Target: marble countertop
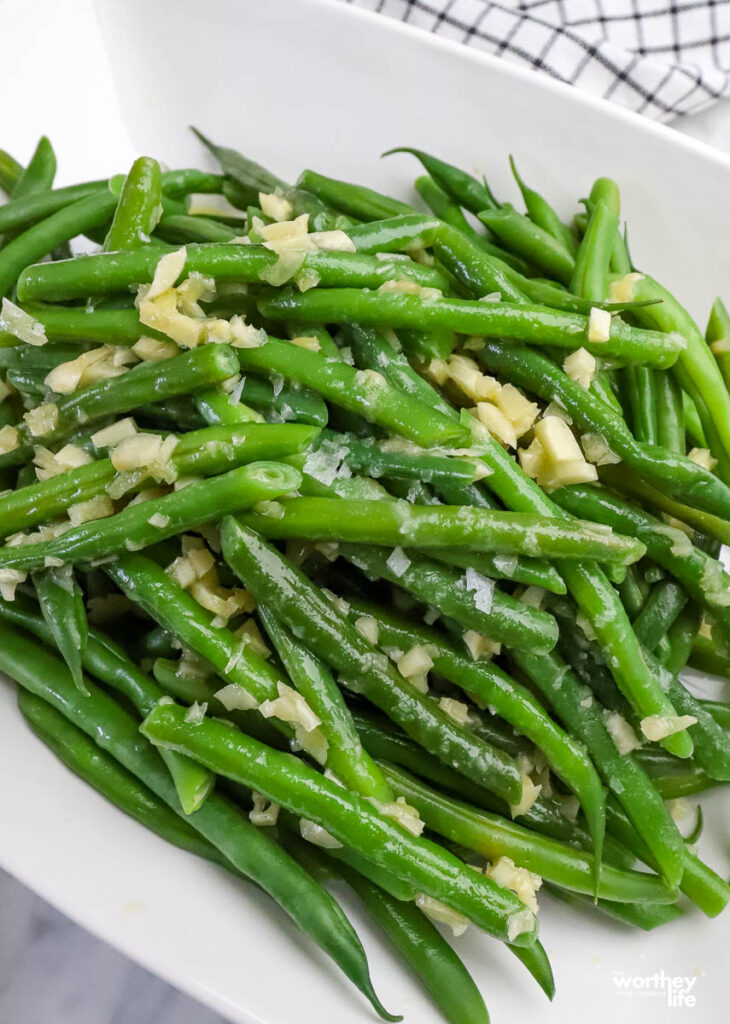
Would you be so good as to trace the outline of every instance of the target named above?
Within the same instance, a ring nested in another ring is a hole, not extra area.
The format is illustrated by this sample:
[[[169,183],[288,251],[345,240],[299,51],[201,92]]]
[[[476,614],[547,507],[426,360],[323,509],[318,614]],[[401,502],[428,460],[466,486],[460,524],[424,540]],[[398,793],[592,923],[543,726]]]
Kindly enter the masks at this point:
[[[4,872],[0,872],[0,1020],[20,1024],[226,1024],[223,1019],[144,970],[70,921]],[[730,153],[730,104],[729,100],[718,103],[708,110],[676,122],[674,127],[704,142]]]

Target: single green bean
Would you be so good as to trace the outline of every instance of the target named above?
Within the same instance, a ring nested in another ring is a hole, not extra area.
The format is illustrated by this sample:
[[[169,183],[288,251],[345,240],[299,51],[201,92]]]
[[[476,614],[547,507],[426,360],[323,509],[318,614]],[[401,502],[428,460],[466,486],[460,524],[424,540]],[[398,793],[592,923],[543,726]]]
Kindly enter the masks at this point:
[[[273,499],[297,488],[301,478],[298,470],[280,463],[257,462],[191,485],[162,497],[129,506],[122,511],[103,519],[84,523],[68,530],[56,538],[32,544],[0,547],[0,567],[25,570],[43,567],[49,557],[72,565],[103,560],[126,550],[138,550],[227,514],[263,500]]]
[[[139,157],[132,166],[125,180],[104,245],[107,251],[136,249],[148,243],[161,214],[162,192],[162,183],[160,167],[157,161],[147,157]]]
[[[518,173],[514,159],[511,155],[509,159],[511,170],[520,190],[529,216],[531,220],[563,245],[571,254],[576,255],[578,248],[578,240],[570,227],[563,223],[557,213],[546,199],[539,193],[529,187]]]
[[[273,320],[293,319],[319,322],[358,323],[366,325],[402,328],[446,328],[461,333],[489,338],[500,338],[537,345],[571,349],[584,347],[593,354],[660,367],[672,366],[682,349],[681,340],[653,331],[643,330],[613,319],[609,341],[593,343],[588,340],[588,317],[577,313],[569,313],[538,306],[492,303],[450,298],[434,298],[416,295],[345,288],[319,288],[297,294],[292,291],[262,292],[258,305],[261,314]]]
[[[387,802],[393,801],[393,794],[381,772],[368,754],[362,749],[353,720],[339,688],[327,667],[292,636],[265,605],[259,605],[258,613],[273,645],[297,690],[302,694],[310,707],[321,721],[321,727],[328,742],[327,765],[348,788],[364,796]]]
[[[88,631],[84,595],[70,567],[46,569],[33,574],[33,581],[42,614],[51,634],[52,640],[69,669],[77,687],[83,690],[83,656],[87,641]]]
[[[721,299],[717,298],[713,305],[705,334],[705,339],[718,365],[726,386],[730,386],[730,314]]]
[[[418,809],[430,829],[480,854],[493,862],[506,855],[517,864],[570,891],[592,894],[594,872],[591,855],[544,836],[538,836],[522,826],[440,794],[399,768],[384,766],[386,776],[397,793]],[[599,897],[622,903],[673,903],[676,899],[676,892],[655,875],[603,865],[598,891]]]

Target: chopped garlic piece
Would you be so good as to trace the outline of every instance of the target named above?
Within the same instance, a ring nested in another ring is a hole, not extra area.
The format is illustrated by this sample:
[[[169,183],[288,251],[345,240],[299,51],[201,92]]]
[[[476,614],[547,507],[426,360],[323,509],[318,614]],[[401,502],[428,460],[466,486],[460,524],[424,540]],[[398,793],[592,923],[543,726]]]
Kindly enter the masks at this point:
[[[516,387],[509,383],[502,386],[494,398],[494,402],[497,407],[506,417],[512,425],[518,439],[531,428],[538,416],[539,408],[537,404],[528,400]]]
[[[321,847],[325,849],[336,849],[341,848],[343,844],[322,827],[309,819],[300,818],[300,834],[304,840]]]
[[[142,360],[146,362],[159,362],[174,357],[180,353],[180,349],[174,342],[145,336],[140,338],[132,347],[132,351]]]
[[[256,791],[252,791],[253,807],[249,813],[249,820],[255,825],[259,827],[271,827],[277,824],[280,807],[262,794]]]
[[[275,193],[269,193],[259,192],[259,204],[262,211],[265,215],[275,221],[286,221],[290,219],[293,212],[293,208],[291,202],[283,196]]]
[[[69,506],[67,510],[68,517],[74,527],[84,523],[104,518],[114,514],[114,507],[110,498],[106,495],[99,495],[86,501]]]
[[[170,524],[170,517],[158,512],[150,516],[147,521],[149,525],[158,528],[163,529]]]
[[[184,246],[177,250],[163,255],[156,265],[154,276],[149,288],[145,296],[146,300],[151,301],[174,287],[176,281],[182,274],[187,257],[187,250]]]
[[[712,472],[717,464],[717,460],[712,456],[711,452],[707,449],[695,447],[691,449],[688,454],[688,458],[709,472]]]
[[[3,298],[0,313],[0,329],[5,330],[23,342],[35,346],[41,346],[46,344],[48,340],[43,325],[7,298]]]
[[[479,401],[476,407],[479,420],[497,440],[510,448],[515,448],[517,444],[517,434],[514,426],[505,414],[497,406],[485,401]]]
[[[17,428],[11,425],[6,425],[0,428],[0,456],[8,453],[18,448],[20,444],[20,436]]]
[[[0,595],[5,601],[12,602],[15,598],[15,590],[18,584],[23,583],[27,577],[27,573],[19,570],[0,568]]]
[[[33,461],[36,466],[36,475],[39,480],[44,480],[91,463],[94,459],[81,448],[73,444],[67,444],[55,454],[43,447],[36,448]]]
[[[534,913],[538,914],[538,906],[536,897],[537,891],[542,887],[542,877],[522,867],[517,867],[511,858],[502,855],[497,861],[486,868],[485,874],[497,884],[514,892],[523,903]]]
[[[58,419],[58,406],[54,403],[44,403],[25,413],[24,420],[28,427],[29,431],[32,436],[43,436],[50,433],[56,428]]]
[[[586,461],[581,450],[568,425],[560,418],[553,416],[541,419],[535,427],[535,437],[530,447],[519,451],[519,457],[523,470],[543,487],[548,490],[574,483],[591,482],[597,479],[597,472],[594,466]]]
[[[243,640],[245,645],[250,646],[253,651],[261,657],[267,658],[271,655],[271,650],[266,644],[254,619],[249,618],[236,630],[235,635]],[[241,600],[245,602],[246,606],[245,611],[254,611],[255,601],[252,594],[245,590],[239,590],[235,592],[241,595]]]
[[[563,362],[563,369],[570,379],[581,385],[585,389],[589,388],[595,376],[597,365],[595,357],[584,348],[579,348],[566,357]]]
[[[642,732],[647,739],[656,742],[688,728],[697,722],[696,717],[689,715],[672,716],[668,715],[652,715],[642,719],[640,724]]]
[[[528,908],[511,915],[508,921],[508,941],[513,942],[519,935],[532,930],[534,926],[534,913]]]
[[[621,458],[611,450],[604,436],[599,433],[588,433],[581,436],[580,442],[584,453],[587,460],[594,465],[600,466],[611,464],[616,464],[621,462]]]
[[[512,818],[514,818],[525,813],[532,807],[538,798],[543,787],[540,784],[536,785],[532,780],[529,775],[523,773],[521,777],[522,781],[522,793],[519,803],[514,805],[510,805],[510,811]]]
[[[312,232],[309,237],[320,251],[327,251],[356,252],[356,246],[350,237],[343,230],[330,230],[326,231]]]
[[[424,828],[424,823],[420,818],[418,811],[407,803],[404,796],[400,796],[393,802],[383,802],[371,797],[370,801],[380,813],[395,820],[406,830],[415,836],[420,836]]]
[[[355,620],[354,625],[357,630],[366,640],[375,645],[378,643],[379,628],[377,620],[371,616],[362,616]]]
[[[439,900],[422,893],[416,896],[415,903],[426,915],[434,920],[447,925],[451,928],[453,935],[457,937],[463,934],[469,926],[469,920],[463,915],[447,906]]]
[[[604,710],[603,716],[606,727],[620,755],[624,755],[641,746],[641,743],[630,724],[617,712]]]
[[[108,447],[120,444],[124,439],[134,436],[137,432],[136,424],[132,418],[128,417],[117,421],[109,426],[98,431],[91,435],[91,440],[96,448]]]
[[[609,340],[611,327],[611,314],[606,310],[596,307],[592,307],[589,316],[587,336],[588,341],[592,343],[604,343]]]
[[[495,399],[499,393],[500,386],[496,379],[482,373],[477,363],[472,358],[456,354],[449,357],[447,364],[448,377],[455,384],[470,398],[475,402],[488,401]]]
[[[610,300],[613,302],[630,302],[634,300],[635,284],[644,278],[644,274],[632,272],[619,279],[610,283]]]
[[[469,709],[467,704],[454,698],[445,697],[441,697],[438,702],[440,708],[453,720],[461,725],[467,724],[469,719]]]
[[[473,630],[467,630],[463,635],[463,640],[471,656],[474,661],[490,658],[501,653],[501,644],[487,638]]]
[[[264,701],[259,707],[260,713],[266,718],[275,717],[295,725],[301,725],[306,732],[310,732],[321,725],[321,720],[311,709],[302,695],[290,686],[282,682],[277,682],[277,688],[279,695],[277,699]]]
[[[313,352],[319,352],[321,349],[320,341],[314,336],[297,336],[290,339],[290,343]]]
[[[196,700],[188,709],[184,717],[184,721],[191,724],[196,725],[202,724],[206,714],[208,706],[206,702],[198,703]]]
[[[229,684],[216,691],[214,696],[224,707],[227,711],[240,710],[252,710],[258,707],[258,703],[254,697],[242,686],[237,684]]]
[[[429,375],[439,386],[443,386],[449,378],[449,369],[448,364],[445,360],[437,359],[432,359],[428,365],[427,370]]]

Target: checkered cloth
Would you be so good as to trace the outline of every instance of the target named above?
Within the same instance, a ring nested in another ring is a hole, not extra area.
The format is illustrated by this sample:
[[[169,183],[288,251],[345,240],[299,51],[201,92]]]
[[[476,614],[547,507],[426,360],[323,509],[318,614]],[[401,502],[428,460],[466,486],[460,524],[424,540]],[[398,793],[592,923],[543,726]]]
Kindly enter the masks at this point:
[[[504,0],[498,3],[487,0],[344,0],[457,41],[547,73],[556,78],[661,121],[707,107],[717,99],[730,96],[730,0]]]

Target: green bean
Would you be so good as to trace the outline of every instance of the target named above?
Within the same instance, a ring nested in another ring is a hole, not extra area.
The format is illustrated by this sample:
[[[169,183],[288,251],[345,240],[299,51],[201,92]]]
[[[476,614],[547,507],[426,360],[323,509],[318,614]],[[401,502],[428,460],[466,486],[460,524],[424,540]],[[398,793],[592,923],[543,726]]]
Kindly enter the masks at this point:
[[[502,795],[508,802],[519,803],[522,789],[520,776],[513,760],[488,744],[471,735],[397,672],[383,655],[374,648],[300,571],[254,533],[230,518],[224,521],[222,532],[223,553],[227,562],[260,603],[266,603],[298,638],[304,639],[312,652],[340,673],[338,682],[363,696],[382,710],[412,738],[445,763],[451,765],[467,777]]]
[[[15,201],[12,200],[0,208],[0,231],[5,232],[11,230],[25,230],[30,226],[56,213],[65,207],[88,197],[108,191],[108,184],[105,179],[48,191],[32,193]]]
[[[597,869],[600,863],[605,825],[603,788],[585,749],[554,724],[531,694],[497,667],[487,662],[475,662],[462,655],[436,631],[413,625],[393,615],[373,609],[372,614],[378,626],[378,644],[383,647],[408,650],[416,644],[426,644],[431,652],[434,671],[465,691],[475,700],[488,705],[491,712],[500,716],[512,725],[518,734],[526,736],[541,749],[552,769],[578,797],[593,835]]]
[[[643,546],[629,542],[617,534],[600,534],[584,525],[522,513],[498,512],[465,506],[417,506],[403,501],[377,502],[311,497],[285,499],[272,508],[248,513],[243,521],[270,539],[303,538],[317,540],[330,540],[423,549],[447,545],[477,551],[527,555],[536,557],[624,562],[641,558]]]
[[[18,295],[21,302],[40,300],[60,301],[126,290],[152,281],[157,264],[164,253],[174,251],[173,247],[149,246],[134,251],[98,253],[45,264],[28,265],[41,257],[26,252],[25,268],[18,281]],[[449,282],[440,270],[404,260],[381,260],[374,256],[358,252],[310,252],[303,257],[302,271],[316,273],[322,286],[376,288],[389,281],[406,279],[420,286],[446,290]],[[186,246],[186,261],[181,272],[185,277],[195,272],[212,277],[218,282],[259,282],[265,272],[275,265],[279,258],[276,253],[262,245],[226,243],[192,243]]]
[[[482,996],[467,969],[443,936],[421,911],[413,904],[396,900],[381,889],[350,869],[340,866],[339,871],[361,899],[368,910],[422,982],[447,1021],[453,1024],[488,1024],[489,1018]]]
[[[578,248],[578,242],[572,230],[562,222],[560,218],[548,201],[539,193],[528,186],[518,173],[514,159],[511,155],[509,159],[511,170],[520,190],[529,216],[532,221],[562,244],[571,254],[576,255]]]
[[[205,523],[210,520],[263,500],[275,498],[296,488],[301,478],[297,470],[281,463],[257,462],[191,485],[162,497],[132,505],[109,517],[73,527],[54,539],[18,546],[6,546],[0,549],[0,567],[25,570],[45,566],[47,558],[58,559],[69,564],[87,563],[106,559],[125,550],[137,550]]]
[[[347,787],[364,796],[387,802],[394,799],[389,786],[375,763],[361,747],[354,724],[341,692],[327,667],[292,636],[265,605],[259,605],[258,612],[270,639],[297,690],[302,694],[312,710],[321,721],[321,727],[328,742],[327,765],[343,782]]]
[[[521,866],[570,891],[592,894],[594,872],[591,855],[544,836],[538,836],[522,826],[437,793],[401,769],[385,765],[385,773],[395,791],[418,809],[428,827],[449,839],[477,852],[493,862],[505,855]],[[603,864],[598,892],[599,897],[622,903],[673,903],[676,899],[676,891],[666,885],[662,879],[642,872],[619,869]]]
[[[42,614],[51,634],[52,640],[66,664],[77,687],[84,690],[82,664],[88,633],[88,627],[83,593],[70,567],[47,569],[33,574],[33,581]]]
[[[9,197],[21,176],[24,170],[21,164],[12,157],[7,151],[0,149],[0,186]]]
[[[470,568],[491,578],[509,580],[529,586],[539,587],[555,594],[564,594],[567,590],[556,568],[544,562],[520,556],[493,555],[485,553],[478,554],[453,547],[427,549],[429,556],[437,561],[465,569]]]
[[[710,713],[715,721],[724,729],[730,729],[730,704],[717,701],[704,700],[699,702],[703,708]]]
[[[230,242],[240,235],[238,231],[224,223],[204,216],[169,213],[164,213],[155,229],[155,236],[170,244],[186,244],[190,242],[205,243],[221,243]]]
[[[171,467],[178,477],[214,475],[254,461],[275,459],[306,448],[317,434],[317,428],[297,424],[281,425],[242,423],[229,426],[210,427],[182,435],[170,456]],[[0,496],[0,535],[7,535],[51,520],[64,513],[69,506],[102,494],[115,477],[116,471],[110,459],[99,459],[91,463]],[[129,492],[135,492],[149,484],[149,477],[140,472],[136,479],[129,479]]]
[[[269,422],[298,422],[322,427],[328,423],[328,409],[320,395],[313,389],[295,384],[287,385],[278,374],[272,373],[271,381],[254,375],[247,375],[242,379],[241,398],[253,409],[263,413]]]
[[[730,387],[730,316],[722,300],[718,298],[713,305],[705,334],[705,338],[716,361],[726,385]]]
[[[432,246],[434,238],[440,226],[439,220],[417,212],[408,213],[360,224],[347,229],[347,234],[355,246],[356,251],[370,254],[411,252],[415,248],[428,248]]]
[[[628,418],[634,438],[639,442],[655,445],[658,443],[658,400],[655,388],[655,372],[648,366],[626,366],[622,372]]]
[[[0,348],[0,366],[9,370],[18,369],[30,371],[39,375],[44,375],[62,363],[75,359],[87,349],[83,344],[57,343],[50,343],[39,346],[33,346],[21,343]]]
[[[558,401],[567,411],[581,431],[601,434],[615,454],[621,457],[626,464],[671,497],[726,519],[730,516],[730,488],[712,474],[687,457],[657,447],[637,444],[624,424],[612,410],[579,384],[572,380],[557,366],[537,351],[492,340],[486,342],[476,356],[491,372],[498,372],[516,384],[534,392],[547,401]]]
[[[391,550],[360,544],[339,544],[338,552],[371,579],[384,579],[407,590],[421,601],[456,619],[462,626],[498,642],[548,651],[556,644],[558,631],[552,616],[485,585],[484,580],[470,578],[469,569],[465,574],[430,560],[410,550],[404,559],[393,565]]]
[[[309,934],[335,961],[372,1003],[384,1019],[398,1020],[385,1012],[373,991],[362,946],[337,903],[302,869],[223,798],[213,794],[187,821],[220,851],[238,871],[257,883],[276,900],[305,933]],[[174,810],[178,810],[177,797],[157,754],[149,745],[141,743],[137,722],[94,685],[86,696],[80,694],[62,663],[19,634],[0,626],[0,667],[26,689],[44,699],[92,738]]]
[[[575,268],[575,259],[562,242],[521,214],[511,204],[505,203],[494,209],[486,209],[479,212],[478,217],[507,249],[528,260],[548,276],[566,285],[571,284]]]
[[[606,178],[599,178],[593,185],[587,205],[589,212],[589,221],[577,252],[570,286],[572,291],[584,298],[598,301],[607,299],[609,287],[609,271],[614,240],[618,229],[620,202],[618,189],[614,182]]]
[[[683,588],[672,580],[663,580],[656,584],[643,607],[633,621],[633,628],[643,646],[649,651],[654,651],[666,637],[668,631],[687,603],[688,598]]]
[[[410,396],[446,416],[454,419],[455,413],[449,403],[442,399],[436,390],[414,370],[406,357],[397,351],[393,346],[380,332],[370,329],[365,329],[358,325],[343,327],[342,338],[349,343],[356,363],[360,369],[368,369],[381,373],[391,384]]]
[[[634,904],[618,903],[607,900],[590,901],[585,897],[548,884],[547,889],[560,900],[568,905],[577,909],[595,909],[609,918],[645,931],[649,931],[682,917],[685,911],[675,904],[638,903]]]
[[[695,629],[694,633],[689,639],[688,659],[690,666],[704,672],[730,680],[730,654],[725,650],[718,650],[715,641],[704,636]]]
[[[587,688],[580,685],[576,676],[555,654],[538,655],[516,650],[509,656],[538,688],[565,724],[585,745],[605,783],[625,812],[634,828],[651,852],[668,884],[673,887],[680,882],[684,868],[684,843],[663,802],[638,764],[630,757],[620,755],[607,728],[600,708]]]
[[[383,156],[399,153],[408,153],[414,155],[422,164],[428,173],[448,195],[452,196],[461,206],[476,214],[483,210],[498,206],[487,185],[461,170],[420,150],[408,147],[397,147],[385,152]]]
[[[147,157],[140,157],[133,164],[125,180],[104,246],[107,251],[136,249],[148,243],[161,214],[162,184],[160,167],[157,161]]]
[[[353,470],[365,470],[370,477],[393,476],[407,480],[419,480],[436,485],[443,482],[463,486],[473,483],[478,478],[479,464],[472,459],[433,454],[429,451],[404,450],[373,439],[361,440],[353,434],[342,434],[325,430],[322,435],[322,443],[336,445],[338,449],[345,449],[345,463]]]
[[[678,675],[686,666],[691,655],[693,643],[697,637],[701,622],[701,612],[696,606],[690,605],[685,608],[671,628],[668,635],[669,647],[669,653],[663,661],[664,667],[674,675]]]
[[[51,705],[25,690],[18,690],[18,706],[25,720],[32,730],[72,772],[81,778],[122,811],[172,844],[229,869],[233,867],[218,850],[175,813],[150,790],[83,732],[70,722]]]
[[[726,635],[730,636],[730,608],[724,603],[730,591],[730,579],[723,569],[721,564],[692,543],[681,531],[668,526],[642,510],[622,500],[618,495],[604,488],[590,488],[577,485],[555,491],[553,499],[572,514],[589,515],[591,519],[622,530],[640,539],[646,545],[648,556],[668,571],[679,581],[694,600],[711,611]]]
[[[244,157],[234,149],[215,145],[195,128],[191,128],[196,136],[218,160],[225,175],[240,188],[247,202],[258,201],[259,192],[270,193],[279,192],[292,203],[293,211],[296,215],[308,213],[316,230],[325,230],[347,226],[329,207],[310,193],[289,185],[255,162]]]
[[[697,406],[690,396],[686,391],[682,392],[683,409],[687,434],[692,441],[698,446],[704,448],[708,447],[707,439],[698,413]]]
[[[87,634],[81,657],[84,669],[90,674],[124,696],[143,718],[164,694],[149,677],[138,668],[117,645],[102,633],[87,627]],[[162,756],[175,786],[180,805],[187,816],[198,809],[208,796],[214,783],[214,777],[205,769],[176,752],[163,752]],[[13,602],[0,601],[0,617],[35,636],[48,646],[53,646],[55,642],[54,634],[46,622],[28,602],[17,597]],[[88,693],[88,686],[82,677],[81,684],[84,693]]]
[[[315,196],[327,206],[348,215],[364,221],[370,221],[414,213],[413,208],[407,204],[366,187],[327,177],[309,169],[304,169],[297,180],[297,187]]]
[[[599,467],[599,479],[614,490],[621,491],[649,506],[687,524],[695,529],[724,543],[730,544],[730,526],[726,520],[703,510],[697,509],[673,499],[652,486],[639,474],[624,464],[620,466],[607,465]]]
[[[45,433],[32,434],[26,422],[20,432],[24,440],[42,439],[44,443],[57,442],[66,438],[75,431],[103,418],[129,412],[142,405],[199,390],[232,377],[237,372],[238,362],[234,350],[226,345],[209,345],[183,353],[160,363],[141,363],[119,377],[103,380],[62,397],[55,404],[55,424]]]
[[[3,248],[0,254],[0,294],[7,295],[15,285],[19,276],[29,264],[36,263],[60,245],[79,235],[104,224],[114,210],[115,198],[110,192],[96,192],[60,210],[26,230]]]
[[[354,846],[381,867],[466,916],[494,936],[524,946],[531,945],[536,937],[534,918],[514,895],[475,873],[447,851],[424,839],[418,839],[373,808],[368,801],[344,789],[291,755],[273,750],[208,718],[194,727],[184,721],[184,710],[173,705],[158,705],[142,724],[143,734],[155,744],[171,747],[194,757],[219,774],[253,788],[281,806],[322,826],[344,845]]]
[[[686,450],[684,414],[681,388],[673,375],[663,371],[654,371],[654,391],[656,402],[656,414],[657,444],[666,449],[684,455]]]
[[[490,242],[485,235],[478,232],[468,222],[461,209],[436,182],[432,177],[420,176],[414,182],[415,189],[433,212],[441,221],[465,234],[485,252],[495,257],[522,274],[527,274],[530,270],[529,264],[524,260]]]
[[[261,314],[273,320],[297,319],[307,321],[349,323],[400,328],[445,328],[465,334],[572,349],[583,347],[595,354],[667,368],[675,362],[681,349],[681,342],[667,335],[632,327],[618,320],[613,321],[609,341],[593,344],[587,339],[588,317],[539,307],[448,298],[425,298],[415,295],[343,288],[318,288],[297,295],[292,291],[263,292],[257,304]]]
[[[667,290],[645,273],[633,286],[634,298],[661,298],[661,303],[636,309],[634,314],[639,322],[656,329],[679,333],[685,340],[686,346],[681,352],[674,372],[683,388],[695,402],[714,457],[718,459],[720,475],[730,480],[730,397],[719,369],[701,333],[689,314]]]
[[[92,342],[125,345],[133,345],[142,335],[165,340],[164,335],[140,324],[137,310],[131,309],[54,306],[30,304],[24,306],[25,311],[41,324],[50,342]],[[18,339],[3,330],[0,334],[0,343],[18,347]]]
[[[47,137],[42,136],[39,141],[27,167],[21,170],[12,189],[12,200],[17,201],[31,195],[47,193],[51,190],[57,167],[57,163],[55,153],[51,144]],[[6,244],[16,236],[17,231],[11,231],[3,233],[3,244]]]
[[[524,290],[514,280],[514,270],[502,260],[483,250],[477,239],[450,225],[443,224],[437,234],[433,244],[434,255],[453,275],[471,297],[478,299],[497,292],[503,300],[515,303],[526,302]]]
[[[237,349],[237,353],[241,368],[280,374],[286,379],[312,388],[328,400],[418,444],[428,447],[446,444],[461,437],[463,433],[461,426],[396,388],[383,375],[373,371],[358,371],[343,362],[333,362],[323,355],[280,340],[270,338],[258,347]]]
[[[235,425],[247,423],[264,423],[264,417],[252,407],[240,401],[232,401],[231,396],[214,389],[196,392],[193,400],[196,408],[201,417],[209,426],[220,425]]]

